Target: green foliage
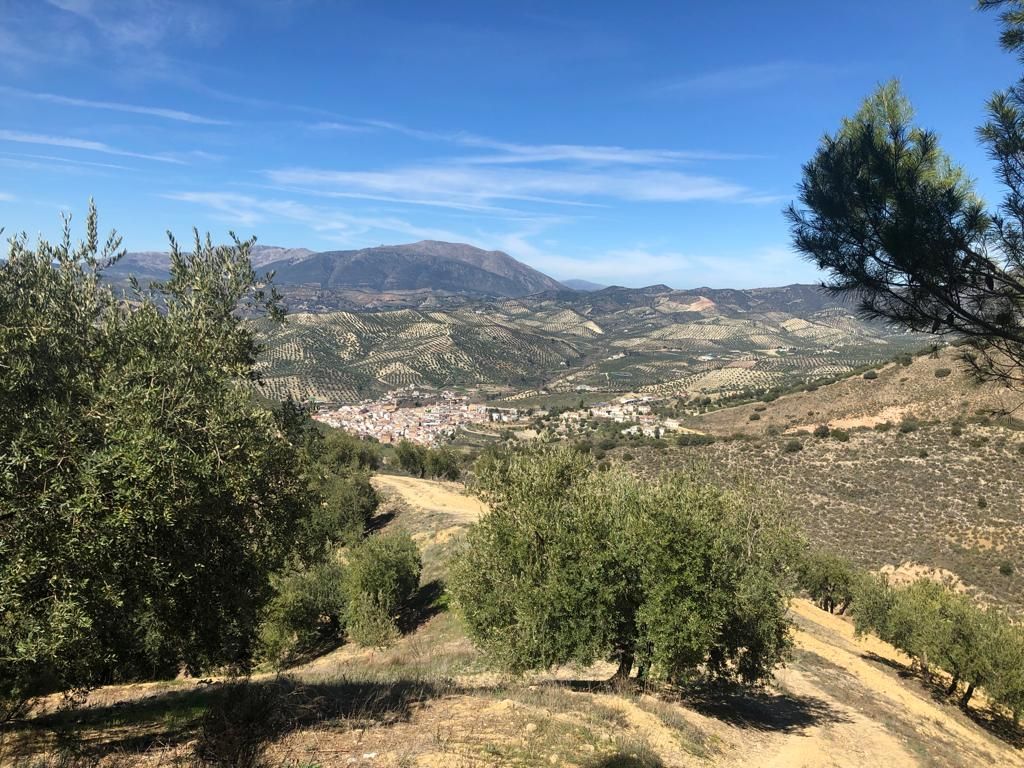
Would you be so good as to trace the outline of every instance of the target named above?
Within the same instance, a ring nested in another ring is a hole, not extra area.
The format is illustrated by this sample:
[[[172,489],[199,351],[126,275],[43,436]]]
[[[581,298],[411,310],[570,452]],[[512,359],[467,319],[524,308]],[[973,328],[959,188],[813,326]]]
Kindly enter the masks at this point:
[[[826,438],[830,436],[831,432],[830,427],[826,424],[821,424],[816,427],[813,431],[813,436],[817,438]]]
[[[458,456],[454,451],[446,447],[427,450],[424,463],[426,476],[430,477],[453,481],[458,479],[461,473]]]
[[[415,444],[407,440],[402,440],[396,447],[396,458],[401,469],[417,477],[423,478],[428,477],[450,480],[457,480],[461,473],[458,455],[448,447],[429,448]]]
[[[914,416],[906,416],[899,425],[899,432],[905,434],[915,432],[919,429],[920,423]]]
[[[326,475],[316,482],[318,502],[301,522],[297,538],[297,547],[304,560],[309,563],[316,562],[328,555],[335,547],[358,542],[363,536],[367,526],[379,503],[378,495],[369,480],[369,472],[350,466],[346,473]]]
[[[676,442],[680,447],[699,446],[703,446],[713,444],[716,438],[712,435],[690,432],[683,432],[677,437]]]
[[[286,573],[274,579],[275,594],[267,606],[265,619],[260,631],[263,656],[277,663],[283,662],[293,655],[340,642],[346,610],[345,594],[343,588],[344,568],[335,560],[327,560],[310,567]]]
[[[750,414],[749,419],[751,421],[757,421],[761,419],[761,415],[760,414],[755,412]]]
[[[858,579],[858,573],[848,560],[832,553],[818,550],[808,550],[799,558],[797,573],[799,587],[808,593],[822,609],[832,613],[837,611],[841,614],[845,613],[853,600],[855,589]]]
[[[976,688],[985,687],[993,698],[1018,714],[1024,701],[1024,676],[1019,669],[1024,652],[1024,631],[995,609],[979,607],[967,596],[933,580],[921,579],[903,588],[894,588],[882,576],[868,576],[860,581],[852,606],[857,632],[872,631],[912,657],[927,677],[940,667],[953,676],[946,694],[956,694],[961,683],[967,684],[959,701],[966,708]]]
[[[320,464],[328,472],[340,474],[352,469],[375,470],[380,467],[380,448],[376,443],[372,443],[340,430],[331,430],[323,440],[323,444],[319,457]]]
[[[566,448],[482,457],[476,468],[478,489],[492,509],[470,532],[466,549],[455,566],[450,586],[473,639],[497,665],[515,672],[573,662],[586,665],[600,659],[615,659],[623,676],[637,661],[640,674],[681,681],[700,672],[754,683],[767,677],[786,651],[789,532],[774,505],[741,489],[726,492],[696,475],[675,477],[650,485],[614,469],[595,473],[592,458]]]
[[[874,380],[878,378],[878,373],[874,370],[870,370],[865,372],[862,376],[863,379],[868,380]]]
[[[1024,262],[1024,234],[1020,224],[1024,210],[1024,181],[1020,173],[1020,158],[1024,153],[1024,95],[1018,87],[993,95],[988,104],[989,119],[978,131],[1007,190],[1000,211],[987,211],[965,172],[940,148],[937,134],[914,125],[912,105],[894,81],[880,87],[834,135],[824,137],[814,157],[804,166],[800,192],[801,209],[792,204],[787,212],[796,249],[832,276],[828,288],[857,297],[862,313],[915,331],[953,335],[962,342],[966,361],[977,376],[1016,386],[1024,383],[1020,372],[1024,357],[1024,283],[1019,279]],[[1008,33],[1018,34],[1020,26],[1004,17]]]
[[[799,439],[793,438],[784,443],[783,450],[786,453],[796,453],[803,450],[803,444]]]
[[[845,443],[849,441],[850,435],[848,431],[840,429],[831,429],[831,437],[837,441]]]
[[[939,368],[934,371],[934,376],[937,378],[945,378],[951,375],[952,370],[948,368]]]
[[[402,622],[418,589],[422,565],[417,545],[407,533],[397,532],[372,536],[349,552],[343,588],[347,599],[347,627],[350,637],[358,643],[367,646],[386,646],[398,635]]]
[[[258,619],[271,592],[268,576],[282,565],[311,500],[298,449],[288,441],[271,412],[254,402],[250,388],[258,344],[241,315],[261,311],[279,315],[275,295],[266,295],[249,262],[250,241],[217,247],[197,236],[193,253],[185,253],[171,240],[171,276],[166,283],[132,291],[129,304],[100,283],[102,268],[119,256],[120,241],[114,234],[100,246],[95,209],[90,206],[84,243],[73,247],[69,224],[62,242],[29,247],[25,237],[14,238],[0,269],[0,514],[0,698],[15,698],[50,689],[83,688],[110,681],[175,674],[182,666],[194,672],[220,664],[246,665],[252,653]]]

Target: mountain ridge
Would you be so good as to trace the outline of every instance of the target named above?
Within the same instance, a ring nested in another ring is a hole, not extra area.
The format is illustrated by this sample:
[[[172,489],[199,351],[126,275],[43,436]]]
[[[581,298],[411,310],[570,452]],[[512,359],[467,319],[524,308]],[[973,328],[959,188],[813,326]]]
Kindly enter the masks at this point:
[[[452,243],[434,240],[424,240],[414,243],[387,245],[350,250],[314,251],[309,249],[254,245],[250,252],[252,263],[258,269],[274,272],[276,284],[283,287],[294,286],[314,289],[320,291],[425,292],[501,297],[519,297],[551,290],[566,290],[558,281],[501,251],[481,249],[466,243]],[[125,280],[131,276],[146,280],[166,279],[169,268],[169,253],[155,251],[129,252],[106,272],[108,279]]]

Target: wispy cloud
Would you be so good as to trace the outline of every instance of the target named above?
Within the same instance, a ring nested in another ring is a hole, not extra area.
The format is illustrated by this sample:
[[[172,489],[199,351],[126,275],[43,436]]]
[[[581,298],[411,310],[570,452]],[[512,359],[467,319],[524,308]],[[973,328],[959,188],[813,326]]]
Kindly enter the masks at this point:
[[[89,151],[111,155],[136,158],[174,164],[185,164],[182,160],[165,156],[140,153],[119,149],[102,142],[68,137],[53,136],[0,129],[0,141],[60,147],[72,149]]]
[[[551,169],[438,164],[414,166],[378,171],[338,171],[310,168],[290,168],[266,171],[267,178],[277,184],[302,186],[310,190],[333,194],[388,195],[411,201],[428,201],[432,204],[460,208],[476,205],[486,205],[496,201],[512,201],[570,206],[605,199],[656,202],[683,202],[703,200],[740,201],[751,192],[743,186],[709,176],[690,174],[675,170],[642,169],[590,172],[577,169],[555,170]]]
[[[321,121],[308,126],[310,130],[326,132],[359,133],[365,133],[374,129],[369,125],[346,122],[332,121]]]
[[[114,102],[90,100],[42,92],[33,92],[7,86],[0,86],[0,92],[54,104],[129,113],[152,116],[179,122],[206,125],[230,125],[228,121],[210,118],[180,110]]]
[[[579,162],[600,165],[649,165],[695,161],[711,161],[755,159],[757,155],[744,154],[705,150],[677,150],[653,148],[629,148],[611,145],[549,144],[528,144],[504,141],[465,132],[446,132],[419,129],[391,121],[375,119],[358,119],[340,125],[350,130],[359,124],[378,129],[390,131],[424,141],[439,141],[469,148],[493,150],[497,153],[479,157],[462,158],[465,162],[491,164],[566,162]]]
[[[793,61],[779,61],[749,65],[729,67],[707,72],[685,76],[659,84],[653,89],[656,93],[691,92],[721,92],[764,89],[782,84],[810,71],[820,71],[820,69],[807,64]]]
[[[18,159],[23,159],[31,161],[44,161],[47,163],[54,163],[58,164],[128,171],[137,171],[138,169],[128,166],[120,164],[90,161],[78,159],[74,159],[58,156],[32,153],[10,152],[0,152],[0,155]]]
[[[12,202],[16,200],[16,197],[12,194],[0,191],[0,202]]]
[[[141,2],[134,0],[46,0],[50,5],[89,23],[111,44],[152,49],[174,36],[195,43],[215,42],[223,33],[220,13],[211,4],[189,4],[167,0],[148,0]]]
[[[321,206],[312,206],[290,199],[269,199],[229,192],[187,191],[163,195],[167,199],[204,206],[211,216],[237,227],[254,227],[264,222],[282,219],[307,225],[322,237],[342,244],[359,245],[369,233],[382,233],[415,239],[468,240],[467,236],[448,230],[431,227],[421,227],[397,217],[383,216],[360,216]]]

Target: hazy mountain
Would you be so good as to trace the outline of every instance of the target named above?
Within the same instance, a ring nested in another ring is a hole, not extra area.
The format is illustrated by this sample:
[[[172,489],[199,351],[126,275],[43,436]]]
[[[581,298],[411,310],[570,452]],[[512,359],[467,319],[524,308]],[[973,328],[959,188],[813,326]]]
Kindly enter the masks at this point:
[[[163,280],[168,277],[170,260],[168,252],[152,251],[129,252],[112,267],[104,271],[108,279],[117,280],[125,279],[133,275],[143,282],[151,280]],[[261,270],[270,263],[292,262],[299,261],[315,253],[305,248],[288,248],[273,246],[254,245],[250,250],[250,256],[254,267]]]
[[[597,291],[602,289],[607,286],[581,279],[571,279],[562,281],[562,284],[574,290],[585,292]]]
[[[321,290],[356,289],[387,292],[428,290],[489,296],[516,297],[563,288],[557,281],[499,251],[486,251],[469,245],[434,241],[423,241],[411,244],[368,248],[358,250],[321,252],[303,258],[271,262],[265,266],[276,272],[275,282],[284,285],[317,285]]]
[[[499,251],[487,251],[465,244],[430,241],[343,251],[314,252],[307,249],[256,245],[251,250],[252,263],[258,270],[275,271],[275,283],[283,288],[290,286],[312,287],[320,291],[343,291],[394,292],[419,291],[499,297],[519,297],[540,292],[565,289],[561,283]],[[169,257],[165,252],[131,252],[106,273],[109,279],[120,281],[133,274],[142,280],[165,279],[168,273]]]

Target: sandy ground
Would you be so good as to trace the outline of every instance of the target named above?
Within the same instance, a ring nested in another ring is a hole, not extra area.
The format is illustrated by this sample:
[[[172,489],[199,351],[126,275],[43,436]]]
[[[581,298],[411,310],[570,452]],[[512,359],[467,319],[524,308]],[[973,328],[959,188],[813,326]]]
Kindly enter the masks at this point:
[[[410,477],[391,475],[377,475],[371,480],[378,491],[397,493],[408,504],[416,509],[432,513],[440,513],[448,515],[460,523],[469,524],[475,522],[486,510],[486,505],[475,497],[468,494],[463,485],[459,483],[420,479]]]

